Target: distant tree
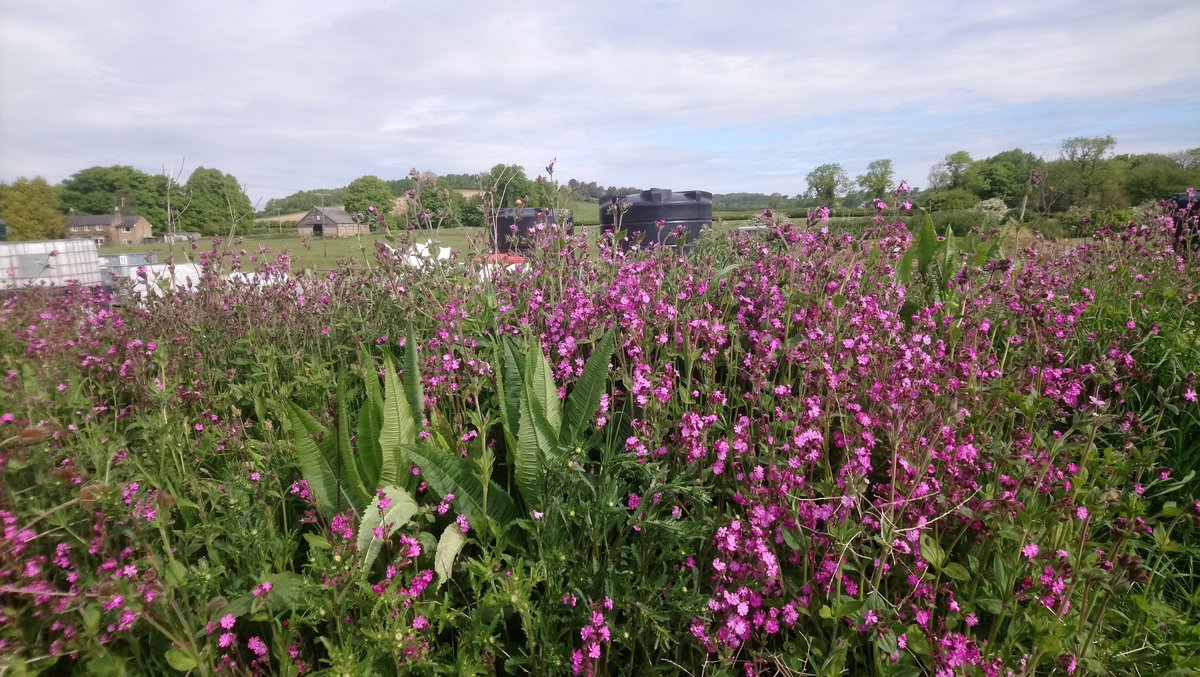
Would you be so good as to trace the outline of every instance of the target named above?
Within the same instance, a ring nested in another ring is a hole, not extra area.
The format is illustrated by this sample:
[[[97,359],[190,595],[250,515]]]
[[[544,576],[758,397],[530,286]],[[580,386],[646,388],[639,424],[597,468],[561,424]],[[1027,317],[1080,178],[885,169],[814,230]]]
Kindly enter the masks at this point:
[[[1002,152],[989,158],[972,163],[963,174],[963,187],[973,193],[982,200],[998,197],[1011,207],[1019,206],[1024,196],[1032,171],[1041,168],[1044,163],[1035,155],[1017,148]]]
[[[1078,198],[1077,202],[1085,204],[1092,202],[1099,192],[1103,179],[1104,171],[1107,167],[1109,155],[1116,144],[1116,140],[1113,136],[1095,137],[1071,137],[1061,141],[1060,156],[1072,169],[1070,179],[1073,183]]]
[[[125,215],[139,215],[147,219],[158,233],[166,227],[166,198],[167,176],[151,175],[128,166],[118,166],[92,167],[78,171],[58,186],[61,209],[65,212],[72,208],[79,215],[112,213],[116,207]]]
[[[1179,164],[1179,166],[1189,171],[1200,171],[1200,148],[1193,148],[1187,150],[1176,152],[1169,155],[1170,158]]]
[[[928,175],[929,189],[934,190],[950,190],[963,187],[966,171],[974,161],[968,152],[960,150],[947,155],[932,167]]]
[[[829,163],[818,166],[806,175],[807,189],[806,194],[819,200],[823,205],[834,205],[839,195],[843,195],[850,185],[849,179],[843,167],[837,163]]]
[[[943,211],[969,209],[981,203],[979,197],[964,189],[929,191],[923,195],[925,207],[931,211]]]
[[[521,166],[513,164],[497,164],[489,170],[488,174],[484,177],[485,189],[494,193],[496,202],[495,206],[499,208],[514,207],[516,200],[520,199],[527,207],[545,207],[550,205],[542,204],[528,204],[532,201],[536,201],[538,192],[533,183],[527,177],[524,170]]]
[[[65,219],[59,210],[58,195],[42,176],[31,179],[20,177],[11,184],[0,184],[0,214],[8,224],[8,239],[13,240],[36,240],[61,238],[64,234]]]
[[[183,189],[182,201],[186,203],[186,209],[180,214],[183,230],[198,231],[206,235],[223,234],[252,224],[254,213],[252,205],[235,177],[215,169],[199,167],[190,176]]]
[[[371,207],[375,207],[376,213],[385,218],[392,213],[394,204],[394,195],[388,185],[381,179],[372,175],[367,175],[354,180],[346,187],[344,199],[344,208],[349,214],[354,215],[358,213],[368,214]]]
[[[319,189],[300,191],[283,198],[275,198],[268,201],[259,213],[260,216],[275,216],[277,212],[283,214],[298,212],[306,212],[316,206],[332,206],[344,204],[346,188],[324,188]]]
[[[1200,165],[1190,170],[1178,161],[1175,156],[1156,154],[1143,154],[1118,158],[1114,160],[1123,161],[1127,168],[1124,179],[1124,187],[1131,203],[1138,204],[1184,191],[1189,187],[1200,185]]]
[[[857,177],[856,184],[868,198],[881,198],[892,190],[894,174],[891,159],[879,159],[869,163],[866,173]]]

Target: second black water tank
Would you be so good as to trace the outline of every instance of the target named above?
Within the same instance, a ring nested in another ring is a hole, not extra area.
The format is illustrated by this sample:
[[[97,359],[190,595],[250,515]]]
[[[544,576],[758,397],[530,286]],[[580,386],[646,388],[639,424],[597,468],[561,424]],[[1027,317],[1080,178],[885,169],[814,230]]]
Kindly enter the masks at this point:
[[[606,196],[600,200],[601,233],[624,230],[632,243],[641,240],[643,246],[667,245],[675,247],[682,238],[686,246],[694,243],[703,229],[712,224],[712,196],[710,192],[696,190],[677,192],[667,189],[654,188],[635,194],[620,196]]]

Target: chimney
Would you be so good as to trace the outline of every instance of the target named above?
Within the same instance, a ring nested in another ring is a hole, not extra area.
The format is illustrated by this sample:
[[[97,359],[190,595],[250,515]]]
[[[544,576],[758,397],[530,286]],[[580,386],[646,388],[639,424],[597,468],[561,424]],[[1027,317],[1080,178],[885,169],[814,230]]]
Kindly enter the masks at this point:
[[[115,227],[120,225],[122,217],[120,207],[114,207],[114,213],[113,226]]]

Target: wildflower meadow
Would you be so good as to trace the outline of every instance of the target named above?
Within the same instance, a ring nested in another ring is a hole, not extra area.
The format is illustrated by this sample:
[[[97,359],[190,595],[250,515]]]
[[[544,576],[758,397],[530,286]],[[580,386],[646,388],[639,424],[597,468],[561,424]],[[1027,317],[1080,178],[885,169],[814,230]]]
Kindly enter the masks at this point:
[[[643,248],[623,237],[543,226],[520,266],[482,267],[466,253],[414,263],[415,232],[397,232],[369,258],[321,272],[292,270],[289,254],[218,239],[192,243],[204,273],[193,289],[139,299],[93,288],[29,289],[0,298],[0,523],[0,674],[193,675],[533,674],[538,675],[1182,675],[1200,672],[1200,253],[1176,232],[1177,213],[1106,225],[1090,240],[1054,247],[1035,238],[1017,245],[1003,227],[962,236],[943,233],[898,194],[876,203],[875,225],[860,233],[831,232],[819,214],[796,224],[764,212],[760,232],[708,232],[681,248]]]

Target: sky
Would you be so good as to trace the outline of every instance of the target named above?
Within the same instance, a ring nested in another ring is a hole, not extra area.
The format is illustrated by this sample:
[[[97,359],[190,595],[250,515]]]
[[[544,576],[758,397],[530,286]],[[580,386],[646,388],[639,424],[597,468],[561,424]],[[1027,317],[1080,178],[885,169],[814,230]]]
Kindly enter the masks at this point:
[[[1200,146],[1200,2],[1185,0],[841,2],[625,2],[529,2],[313,0],[0,0],[0,182],[39,175],[56,184],[82,168],[120,164],[185,178],[199,166],[234,174],[256,204],[302,190],[340,187],[363,175],[401,179],[411,168],[443,174],[483,172],[499,162],[522,164],[532,178],[556,158],[556,176],[613,185],[727,192],[802,193],[807,172],[824,163],[839,162],[853,179],[875,159],[892,159],[897,178],[922,187],[932,163],[962,149],[979,159],[1016,147],[1053,160],[1064,137],[1113,135],[1118,153],[1171,152]]]

